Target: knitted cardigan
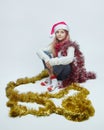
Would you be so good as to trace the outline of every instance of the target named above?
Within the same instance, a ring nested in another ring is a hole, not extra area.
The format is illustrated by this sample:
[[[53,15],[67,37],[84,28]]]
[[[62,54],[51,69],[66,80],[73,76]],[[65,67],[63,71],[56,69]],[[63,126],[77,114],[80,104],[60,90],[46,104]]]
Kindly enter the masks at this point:
[[[66,42],[62,45],[61,46],[57,44],[55,47],[55,51],[57,55],[58,53],[61,49],[61,53],[64,57],[65,56],[67,55],[67,51],[68,47],[73,47],[75,48],[75,52],[74,57],[75,57],[74,61],[70,64],[72,68],[72,70],[67,79],[63,80],[63,86],[65,87],[71,84],[72,83],[81,83],[85,82],[90,79],[94,79],[96,78],[96,74],[95,73],[90,71],[88,72],[86,71],[84,57],[81,51],[80,50],[79,45],[77,43],[70,40]]]

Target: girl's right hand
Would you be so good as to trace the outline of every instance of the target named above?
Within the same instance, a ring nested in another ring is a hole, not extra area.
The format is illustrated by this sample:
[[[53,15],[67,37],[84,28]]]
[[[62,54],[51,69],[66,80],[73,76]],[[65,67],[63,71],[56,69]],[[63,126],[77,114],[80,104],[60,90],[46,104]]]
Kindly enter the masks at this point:
[[[46,62],[45,64],[48,69],[51,70],[52,67],[49,62]]]

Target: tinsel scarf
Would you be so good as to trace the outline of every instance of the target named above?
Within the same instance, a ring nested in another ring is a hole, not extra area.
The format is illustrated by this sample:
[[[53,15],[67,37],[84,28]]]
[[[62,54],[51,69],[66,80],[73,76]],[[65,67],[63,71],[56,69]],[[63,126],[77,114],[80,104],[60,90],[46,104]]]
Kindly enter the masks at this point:
[[[83,54],[80,50],[79,45],[77,43],[70,40],[67,41],[63,43],[59,43],[55,44],[54,49],[55,49],[56,57],[58,56],[58,52],[62,51],[61,52],[62,57],[63,56],[67,56],[67,51],[68,47],[73,47],[75,50],[74,58],[75,57],[74,61],[70,64],[72,68],[72,70],[71,74],[69,74],[68,78],[63,81],[63,86],[66,87],[66,86],[71,84],[72,83],[81,83],[85,82],[90,79],[94,79],[96,78],[96,74],[94,72],[88,71],[87,71],[85,67],[85,63]]]
[[[93,106],[92,105],[91,101],[87,99],[87,95],[89,94],[89,91],[85,88],[76,83],[72,83],[72,84],[64,88],[58,92],[53,94],[49,92],[41,93],[42,94],[30,92],[20,94],[16,89],[15,91],[15,87],[17,87],[23,84],[34,83],[37,81],[42,79],[48,76],[48,75],[47,71],[43,70],[41,73],[34,77],[30,78],[26,77],[27,78],[21,78],[16,80],[18,81],[14,82],[12,81],[7,84],[6,91],[6,96],[8,97],[9,101],[7,102],[7,106],[10,107],[10,111],[9,114],[11,117],[15,117],[20,116],[18,117],[24,116],[28,114],[31,114],[39,117],[40,116],[48,116],[52,114],[52,113],[56,114],[63,115],[66,119],[78,122],[83,121],[89,119],[89,117],[94,115],[95,111]],[[19,104],[18,102],[35,103],[42,105],[44,106],[39,108],[38,110],[34,109],[33,108],[29,109],[25,106]],[[61,105],[60,107],[55,105],[53,101],[51,99],[57,98],[58,99],[63,98],[62,101]],[[71,96],[66,96],[69,92],[70,94],[70,90],[76,90],[77,92],[77,93]]]

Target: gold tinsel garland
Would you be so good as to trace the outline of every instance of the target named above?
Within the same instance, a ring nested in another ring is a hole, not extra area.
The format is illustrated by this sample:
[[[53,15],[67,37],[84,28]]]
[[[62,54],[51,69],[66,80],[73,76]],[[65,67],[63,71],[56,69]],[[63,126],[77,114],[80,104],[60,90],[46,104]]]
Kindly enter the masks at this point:
[[[91,101],[87,99],[87,94],[88,96],[89,92],[86,88],[81,87],[79,84],[75,83],[74,83],[69,86],[65,88],[64,88],[58,92],[53,94],[49,92],[45,92],[40,94],[38,93],[29,92],[25,93],[21,93],[21,94],[16,90],[14,88],[19,86],[23,84],[34,83],[37,81],[42,79],[48,76],[48,75],[47,71],[43,70],[40,74],[34,77],[30,78],[26,77],[27,78],[21,78],[16,80],[18,81],[14,82],[10,82],[7,84],[6,91],[6,96],[8,97],[9,101],[7,102],[7,106],[10,107],[10,111],[9,114],[11,117],[24,116],[28,114],[30,114],[38,116],[48,116],[53,113],[60,114],[58,115],[63,115],[66,119],[79,122],[82,121],[89,119],[89,117],[94,115],[95,111],[93,105],[92,107]],[[68,96],[62,100],[62,102],[61,107],[56,106],[52,100],[50,99],[55,98],[59,99],[62,98],[69,93],[70,90],[74,90],[78,91],[77,93],[71,96]],[[43,105],[43,107],[39,107],[38,110],[32,108],[30,109],[25,106],[18,104],[18,102],[25,102],[36,103],[42,105]]]

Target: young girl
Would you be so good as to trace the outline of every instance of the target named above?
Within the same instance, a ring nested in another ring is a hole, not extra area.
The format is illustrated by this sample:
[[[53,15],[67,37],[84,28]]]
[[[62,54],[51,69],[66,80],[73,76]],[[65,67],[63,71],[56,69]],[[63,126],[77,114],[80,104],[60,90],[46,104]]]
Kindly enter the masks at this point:
[[[75,42],[71,41],[69,33],[69,29],[68,25],[64,22],[59,22],[55,24],[54,24],[51,31],[51,35],[55,35],[55,36],[52,43],[46,48],[42,49],[37,52],[38,56],[43,60],[43,63],[48,72],[49,76],[45,81],[40,84],[43,85],[48,85],[48,91],[52,91],[57,87],[65,87],[68,85],[69,85],[74,82],[80,83],[84,82],[89,79],[95,79],[96,77],[95,73],[91,72],[86,72],[86,70],[84,67],[84,58],[81,51],[80,52],[79,47]]]

